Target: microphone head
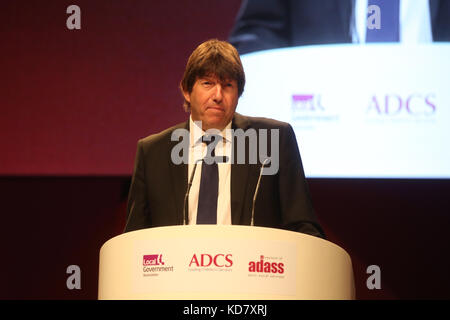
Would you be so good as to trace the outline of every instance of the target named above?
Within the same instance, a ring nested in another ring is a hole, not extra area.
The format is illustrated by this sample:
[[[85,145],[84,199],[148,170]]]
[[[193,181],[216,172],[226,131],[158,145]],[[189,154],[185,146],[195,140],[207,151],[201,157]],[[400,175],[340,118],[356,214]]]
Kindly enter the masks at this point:
[[[268,164],[270,164],[271,161],[270,158],[265,158],[263,162],[262,163],[262,167],[263,167]]]
[[[269,164],[270,164],[271,160],[269,158],[265,158],[263,162],[262,163],[260,170],[260,174],[261,176],[264,170],[264,167]]]

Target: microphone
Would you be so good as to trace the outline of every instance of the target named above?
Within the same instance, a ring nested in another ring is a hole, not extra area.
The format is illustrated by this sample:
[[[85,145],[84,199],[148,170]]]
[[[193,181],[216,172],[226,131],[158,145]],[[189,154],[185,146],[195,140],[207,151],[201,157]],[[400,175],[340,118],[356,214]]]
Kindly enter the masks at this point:
[[[196,169],[198,163],[203,161],[203,159],[199,159],[195,161],[195,163],[194,168],[191,174],[188,184],[186,193],[184,198],[183,215],[183,225],[186,225],[186,223],[188,219],[188,212],[186,211],[189,193],[191,188],[192,184]]]
[[[270,158],[266,158],[262,164],[260,171],[260,172],[255,190],[253,199],[252,208],[252,213],[250,226],[254,226],[254,214],[256,198],[258,193],[260,183],[263,171],[263,169],[266,164],[266,163],[270,162]]]

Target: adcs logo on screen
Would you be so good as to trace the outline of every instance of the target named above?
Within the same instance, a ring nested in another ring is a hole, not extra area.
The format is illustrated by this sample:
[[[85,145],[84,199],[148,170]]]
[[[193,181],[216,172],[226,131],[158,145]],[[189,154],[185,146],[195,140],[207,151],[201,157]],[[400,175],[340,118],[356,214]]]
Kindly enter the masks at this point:
[[[257,273],[278,274],[284,274],[285,268],[285,266],[283,262],[277,262],[265,261],[265,259],[264,255],[261,255],[259,261],[250,261],[249,263],[249,267],[248,271],[252,273]],[[271,258],[266,258],[266,260],[273,259]]]
[[[436,95],[432,93],[424,94],[414,93],[409,95],[391,94],[386,94],[382,96],[373,95],[370,100],[366,112],[368,115],[391,116],[408,115],[416,117],[423,116],[433,116],[436,112],[436,103],[435,101]]]

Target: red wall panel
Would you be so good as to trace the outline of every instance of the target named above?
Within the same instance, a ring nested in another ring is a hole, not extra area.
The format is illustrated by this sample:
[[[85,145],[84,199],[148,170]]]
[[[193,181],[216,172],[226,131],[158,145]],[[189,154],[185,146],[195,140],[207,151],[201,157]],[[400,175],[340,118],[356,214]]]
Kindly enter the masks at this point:
[[[178,88],[188,56],[197,45],[210,38],[227,39],[240,4],[239,0],[225,1],[174,1],[75,1],[81,10],[81,30],[69,30],[66,26],[66,8],[74,2],[54,0],[50,1],[3,1],[0,13],[2,48],[0,52],[1,73],[0,142],[0,175],[122,175],[131,173],[137,140],[188,118],[182,108],[182,99]]]

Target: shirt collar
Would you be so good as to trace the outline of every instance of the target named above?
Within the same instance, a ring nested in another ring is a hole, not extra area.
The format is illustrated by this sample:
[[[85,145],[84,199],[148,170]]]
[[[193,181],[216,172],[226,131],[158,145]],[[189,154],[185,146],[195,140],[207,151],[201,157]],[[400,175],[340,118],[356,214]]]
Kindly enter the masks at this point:
[[[194,122],[191,114],[189,118],[190,124],[190,145],[193,146],[198,145],[196,144],[201,144],[201,138],[205,135],[205,131]],[[230,121],[223,130],[219,132],[219,135],[223,137],[224,142],[232,142],[231,132],[232,122]]]

